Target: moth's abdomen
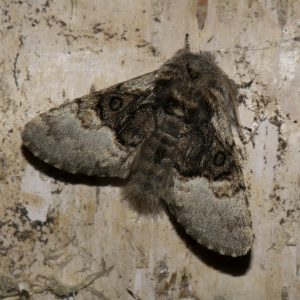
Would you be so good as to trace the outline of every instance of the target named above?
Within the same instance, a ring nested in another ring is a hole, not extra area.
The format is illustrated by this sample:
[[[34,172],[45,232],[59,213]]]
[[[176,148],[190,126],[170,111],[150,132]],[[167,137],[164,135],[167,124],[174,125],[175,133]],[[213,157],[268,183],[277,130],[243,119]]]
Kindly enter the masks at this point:
[[[172,162],[173,154],[177,144],[180,128],[180,123],[177,117],[168,115],[166,115],[155,131],[147,140],[142,147],[133,170],[128,184],[125,191],[126,195],[129,199],[131,204],[141,212],[148,213],[154,212],[160,210],[160,200],[165,194],[167,190],[169,180],[172,174]]]

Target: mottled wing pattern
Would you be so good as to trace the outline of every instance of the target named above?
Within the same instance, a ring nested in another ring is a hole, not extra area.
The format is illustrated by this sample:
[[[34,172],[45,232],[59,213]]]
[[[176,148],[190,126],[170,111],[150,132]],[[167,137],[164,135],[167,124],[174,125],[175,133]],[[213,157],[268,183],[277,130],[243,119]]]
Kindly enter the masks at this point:
[[[201,244],[221,254],[236,256],[245,255],[249,250],[252,243],[252,228],[250,212],[248,208],[247,195],[239,162],[230,128],[218,128],[220,124],[217,109],[214,115],[207,119],[196,124],[185,125],[182,129],[174,159],[173,179],[171,193],[165,199],[172,213],[188,234]]]
[[[163,198],[168,205],[171,212],[189,235],[199,243],[221,254],[232,256],[240,256],[246,254],[251,247],[253,238],[251,216],[248,206],[247,195],[240,163],[233,137],[231,126],[239,121],[232,118],[236,116],[234,103],[236,94],[236,88],[234,84],[227,76],[215,63],[212,57],[206,53],[194,54],[188,51],[181,51],[162,66],[158,78],[162,78],[161,88],[165,103],[172,103],[173,107],[171,112],[178,120],[179,135],[174,136],[177,145],[172,156],[173,174],[169,190]]]
[[[132,162],[142,143],[155,129],[156,119],[152,92],[155,71],[83,97],[54,108],[40,115],[27,123],[22,134],[23,141],[26,146],[34,155],[55,167],[71,173],[77,173],[98,176],[104,176],[125,178],[129,175]]]
[[[90,175],[126,178],[131,175],[126,194],[134,198],[145,210],[151,212],[164,200],[173,215],[191,237],[208,248],[225,255],[238,256],[246,254],[251,247],[253,239],[251,217],[248,207],[247,194],[239,160],[231,128],[232,124],[239,125],[235,108],[236,86],[216,64],[210,54],[202,52],[195,54],[186,49],[178,52],[158,70],[78,99],[51,110],[37,117],[26,125],[22,135],[24,143],[37,157],[58,168],[71,173],[78,173]]]

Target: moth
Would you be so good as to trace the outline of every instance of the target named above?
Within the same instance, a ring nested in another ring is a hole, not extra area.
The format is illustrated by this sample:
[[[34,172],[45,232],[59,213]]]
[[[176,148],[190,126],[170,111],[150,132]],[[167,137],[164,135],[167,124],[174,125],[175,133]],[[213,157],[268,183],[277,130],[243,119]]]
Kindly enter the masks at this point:
[[[143,212],[155,212],[163,203],[189,236],[205,247],[221,254],[234,257],[245,255],[251,247],[253,238],[251,215],[248,206],[247,195],[240,162],[232,132],[232,125],[240,128],[236,107],[237,89],[235,84],[217,65],[212,55],[206,52],[192,53],[187,45],[163,64],[159,69],[122,83],[98,91],[51,109],[27,123],[22,133],[23,144],[37,157],[56,168],[69,172],[101,177],[116,177],[129,180],[124,192],[135,206]]]

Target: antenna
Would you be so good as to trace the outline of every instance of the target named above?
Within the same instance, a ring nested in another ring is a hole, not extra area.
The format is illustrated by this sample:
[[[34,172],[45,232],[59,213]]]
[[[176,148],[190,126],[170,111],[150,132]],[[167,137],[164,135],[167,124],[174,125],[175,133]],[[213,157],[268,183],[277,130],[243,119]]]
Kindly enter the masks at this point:
[[[185,49],[189,51],[190,50],[189,39],[189,35],[190,34],[186,33],[185,38]]]

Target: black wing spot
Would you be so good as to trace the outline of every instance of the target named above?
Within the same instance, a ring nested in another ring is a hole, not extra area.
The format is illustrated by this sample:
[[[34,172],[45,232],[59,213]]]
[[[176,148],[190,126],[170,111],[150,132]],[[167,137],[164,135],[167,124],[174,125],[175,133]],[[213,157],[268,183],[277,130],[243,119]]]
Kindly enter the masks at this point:
[[[121,97],[120,97],[114,96],[116,97],[112,97],[109,101],[109,106],[112,111],[118,111],[121,107],[122,109],[123,103],[123,101]]]
[[[224,165],[226,160],[226,154],[222,151],[218,151],[215,155],[213,159],[214,164],[219,167]]]

